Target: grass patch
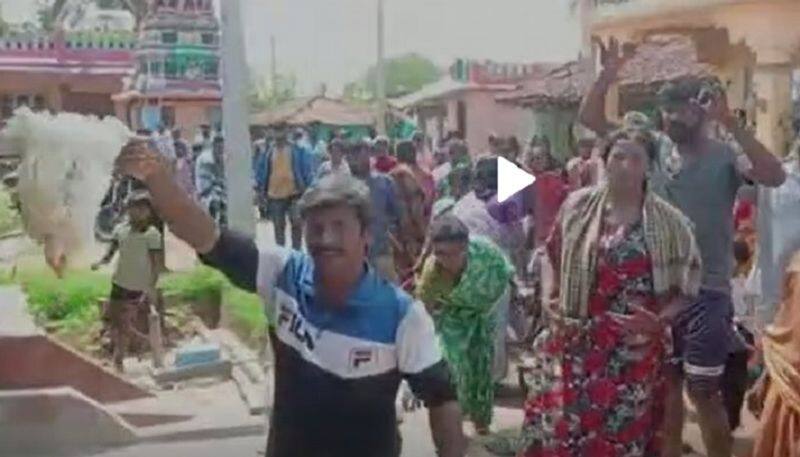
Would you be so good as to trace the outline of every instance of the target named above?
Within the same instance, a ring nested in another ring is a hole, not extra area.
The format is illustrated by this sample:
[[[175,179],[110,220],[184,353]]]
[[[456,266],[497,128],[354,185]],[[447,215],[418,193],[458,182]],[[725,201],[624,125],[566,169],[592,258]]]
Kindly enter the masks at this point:
[[[97,339],[102,325],[97,301],[108,297],[111,287],[111,276],[108,272],[70,271],[60,280],[46,266],[38,265],[21,267],[13,279],[9,270],[0,270],[0,285],[19,284],[27,295],[28,306],[36,321],[66,343],[84,352],[93,353],[99,349]],[[262,346],[267,327],[267,322],[259,296],[235,287],[218,271],[201,265],[190,272],[171,273],[163,276],[158,284],[165,296],[173,296],[177,298],[175,305],[167,309],[169,323],[182,330],[193,319],[188,304],[220,296],[227,319],[225,323],[246,344],[258,350]]]
[[[189,272],[183,273],[174,273],[164,276],[159,282],[160,287],[165,295],[170,295],[177,296],[182,301],[193,302],[215,297],[221,297],[223,292],[229,285],[227,279],[219,272],[211,268],[203,266],[200,266]]]
[[[236,333],[243,342],[252,348],[260,350],[264,343],[264,337],[266,336],[268,324],[261,299],[258,295],[250,293],[231,285],[225,291],[223,295],[223,305],[225,312],[229,319],[227,323],[232,331]]]
[[[221,299],[224,315],[223,324],[231,330],[246,344],[255,349],[260,349],[263,344],[263,339],[266,334],[267,322],[262,302],[259,296],[240,289],[231,284],[220,272],[208,267],[200,266],[189,272],[169,274],[161,280],[160,285],[165,295],[177,297],[178,301],[191,303],[211,299]]]
[[[13,207],[11,196],[8,190],[4,188],[0,188],[0,234],[4,234],[18,230],[22,227],[21,217],[17,209]]]
[[[99,314],[97,304],[99,299],[107,297],[110,291],[111,283],[110,277],[105,273],[85,271],[68,271],[63,279],[59,279],[47,269],[39,269],[18,271],[16,281],[20,284],[27,295],[28,305],[35,318],[43,322],[58,321],[65,325],[70,324],[74,326],[79,322],[97,318]]]
[[[110,277],[104,273],[85,271],[68,271],[61,280],[45,266],[22,268],[13,279],[8,272],[0,272],[0,284],[18,283],[26,293],[28,306],[36,321],[64,343],[84,353],[98,354],[101,350],[98,338],[101,328],[100,313],[98,301],[108,296],[111,285]]]

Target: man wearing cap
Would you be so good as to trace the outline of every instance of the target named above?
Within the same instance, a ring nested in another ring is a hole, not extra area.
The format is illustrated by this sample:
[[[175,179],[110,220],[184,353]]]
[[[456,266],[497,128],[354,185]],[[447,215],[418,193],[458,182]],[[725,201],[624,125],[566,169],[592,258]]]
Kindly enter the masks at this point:
[[[307,190],[300,201],[309,254],[276,246],[259,249],[252,238],[219,227],[175,184],[159,156],[140,142],[127,145],[117,162],[117,172],[139,179],[149,187],[157,213],[168,223],[172,232],[193,247],[207,264],[225,273],[239,287],[260,294],[268,317],[271,345],[275,354],[275,393],[267,443],[267,457],[397,457],[400,451],[394,401],[401,379],[406,379],[414,392],[427,405],[433,441],[440,457],[464,457],[464,445],[461,416],[448,367],[439,350],[433,322],[424,305],[377,275],[367,261],[372,205],[367,186],[359,180],[340,176],[327,176]]]
[[[286,222],[288,217],[291,228],[292,247],[300,250],[302,241],[302,227],[296,206],[296,202],[308,186],[314,181],[314,158],[310,150],[297,143],[290,143],[287,131],[281,131],[277,133],[275,146],[267,151],[256,166],[256,180],[258,191],[266,193],[266,202],[267,212],[274,225],[276,243],[281,246],[286,245]]]
[[[733,272],[733,207],[739,187],[747,180],[769,187],[781,186],[785,179],[785,173],[776,157],[746,129],[739,124],[728,108],[724,93],[712,90],[704,81],[692,79],[674,83],[668,83],[658,92],[664,131],[674,143],[678,160],[661,168],[668,174],[664,182],[664,197],[683,212],[692,221],[703,264],[703,279],[699,297],[684,307],[673,328],[676,358],[683,361],[671,375],[666,421],[665,456],[680,456],[683,419],[681,376],[685,379],[689,396],[697,408],[702,433],[709,457],[727,457],[731,455],[732,440],[730,426],[720,389],[720,381],[730,354],[740,351],[743,345],[734,333],[732,324],[733,310],[730,295],[730,282]],[[603,69],[581,106],[579,120],[599,134],[605,134],[616,127],[605,118],[605,99],[609,87],[617,81],[619,71],[632,52],[622,53],[618,42],[612,41],[607,48],[600,42]],[[717,122],[730,132],[740,146],[742,154],[738,155],[728,144],[711,138],[704,127],[710,122]],[[663,163],[669,158],[659,157]]]

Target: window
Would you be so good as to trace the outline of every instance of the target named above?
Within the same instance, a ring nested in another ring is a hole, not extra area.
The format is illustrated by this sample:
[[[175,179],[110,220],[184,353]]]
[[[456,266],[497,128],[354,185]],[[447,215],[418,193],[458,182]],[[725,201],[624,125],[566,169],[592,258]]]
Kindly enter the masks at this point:
[[[43,111],[47,110],[46,100],[45,99],[43,95],[39,94],[34,96],[34,110],[39,111]]]
[[[202,44],[207,45],[211,45],[215,44],[215,36],[214,34],[209,32],[210,33],[203,33],[201,37],[202,43]]]
[[[206,113],[209,125],[210,125],[213,131],[222,131],[222,109],[218,106],[213,107],[208,107]]]
[[[161,37],[162,39],[162,43],[167,44],[173,44],[177,43],[178,39],[178,37],[177,32],[163,32]]]
[[[465,102],[460,99],[457,103],[457,108],[456,112],[457,116],[457,128],[458,132],[462,134],[464,138],[466,138],[467,118],[467,108]]]
[[[4,118],[8,118],[13,115],[14,105],[12,97],[8,95],[3,95],[0,101],[0,115]]]
[[[203,66],[203,72],[206,79],[217,79],[219,71],[219,65],[217,61],[206,61]]]
[[[174,61],[167,61],[164,66],[164,72],[166,77],[170,78],[174,78],[178,76],[178,67],[176,62]]]
[[[163,66],[161,61],[154,61],[150,62],[150,74],[159,76],[162,75],[163,71]]]
[[[161,120],[162,124],[170,128],[175,125],[175,108],[171,106],[161,106]]]

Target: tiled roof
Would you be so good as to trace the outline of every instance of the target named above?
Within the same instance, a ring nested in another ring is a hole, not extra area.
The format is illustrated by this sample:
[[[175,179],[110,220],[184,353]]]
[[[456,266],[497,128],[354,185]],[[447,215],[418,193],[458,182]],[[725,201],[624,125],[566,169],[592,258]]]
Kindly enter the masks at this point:
[[[296,125],[303,125],[317,122],[322,124],[339,126],[356,125],[372,125],[375,121],[375,115],[369,107],[358,105],[341,100],[329,98],[322,96],[316,96],[296,99],[286,103],[274,109],[257,113],[252,115],[250,121],[251,125],[275,125],[279,124]]]
[[[700,62],[697,56],[696,49],[690,38],[676,35],[657,35],[649,37],[644,43],[637,46],[635,55],[623,66],[620,75],[620,83],[623,89],[640,88],[648,88],[667,81],[693,77],[713,77],[713,69],[711,65]],[[520,90],[500,95],[496,98],[501,101],[529,106],[557,105],[562,106],[572,106],[578,104],[594,79],[588,72],[587,66],[574,61],[565,64],[542,77],[533,78],[524,83]]]

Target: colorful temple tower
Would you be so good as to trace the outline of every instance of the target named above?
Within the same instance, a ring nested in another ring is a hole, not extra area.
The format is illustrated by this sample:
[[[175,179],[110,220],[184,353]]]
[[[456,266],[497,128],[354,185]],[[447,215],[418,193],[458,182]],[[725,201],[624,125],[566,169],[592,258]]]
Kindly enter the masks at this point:
[[[218,126],[221,122],[220,41],[220,26],[214,10],[212,0],[152,0],[139,32],[139,42],[134,56],[136,69],[126,88],[112,97],[118,117],[135,129],[155,129],[164,126],[184,129],[184,137],[192,137],[202,125]]]

